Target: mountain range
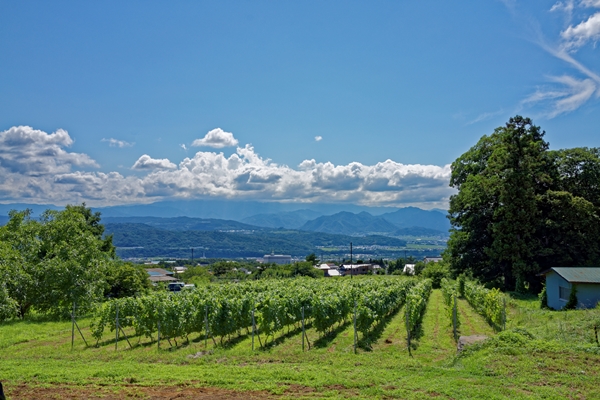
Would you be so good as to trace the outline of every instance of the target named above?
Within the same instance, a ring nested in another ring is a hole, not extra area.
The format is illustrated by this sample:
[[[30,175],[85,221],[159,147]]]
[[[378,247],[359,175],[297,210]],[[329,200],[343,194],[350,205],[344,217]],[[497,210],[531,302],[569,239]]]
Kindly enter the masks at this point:
[[[106,234],[114,234],[113,240],[121,257],[185,257],[190,255],[191,248],[198,248],[209,257],[258,257],[273,251],[300,256],[313,252],[325,254],[345,254],[350,242],[360,247],[363,254],[398,256],[407,251],[414,251],[421,255],[438,255],[448,236],[449,222],[443,213],[435,210],[429,211],[411,207],[396,209],[372,209],[353,212],[345,210],[327,214],[327,207],[276,211],[279,207],[258,203],[245,205],[246,211],[227,212],[228,204],[219,215],[237,215],[237,218],[203,218],[187,216],[164,217],[164,214],[178,214],[183,209],[162,204],[146,206],[121,206],[117,208],[93,208],[93,211],[100,211]],[[0,226],[8,221],[8,210],[31,208],[35,218],[47,209],[61,209],[53,205],[0,204]],[[406,247],[407,242],[420,238],[434,246],[428,250],[412,250]],[[215,203],[205,204],[197,203],[204,211],[196,210],[195,214],[211,214],[217,207]],[[155,212],[159,215],[130,215],[140,212]],[[242,216],[253,210],[272,211]],[[329,211],[337,209],[331,205]],[[114,212],[128,210],[132,212]]]
[[[355,237],[315,232],[283,230],[263,230],[251,232],[189,231],[166,230],[140,223],[106,223],[104,233],[113,235],[113,242],[117,248],[117,253],[122,257],[190,257],[193,248],[197,257],[205,256],[210,258],[259,257],[274,252],[302,257],[312,253],[331,256],[336,255],[345,256],[349,251],[351,241],[357,250],[355,254],[369,254],[381,256],[382,254],[395,255],[400,254],[402,248],[408,243],[404,240],[385,236],[374,236]]]

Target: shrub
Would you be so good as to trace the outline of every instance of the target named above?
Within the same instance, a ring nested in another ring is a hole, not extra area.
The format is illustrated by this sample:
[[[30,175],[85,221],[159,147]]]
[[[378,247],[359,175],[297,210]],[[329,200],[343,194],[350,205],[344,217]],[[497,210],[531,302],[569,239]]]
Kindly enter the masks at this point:
[[[441,280],[444,278],[448,278],[450,274],[449,268],[442,262],[431,262],[426,265],[421,274],[422,277],[431,279],[433,288],[438,289],[441,287]]]
[[[572,285],[572,286],[568,302],[567,303],[564,308],[565,310],[574,309],[576,308],[578,303],[577,294],[577,289],[576,285]]]

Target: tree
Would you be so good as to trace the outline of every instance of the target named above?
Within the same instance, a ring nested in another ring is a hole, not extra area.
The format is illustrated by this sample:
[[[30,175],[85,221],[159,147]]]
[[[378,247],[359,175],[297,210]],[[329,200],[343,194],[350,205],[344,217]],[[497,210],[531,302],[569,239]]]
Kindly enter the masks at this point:
[[[9,297],[16,302],[20,316],[24,317],[32,307],[40,312],[55,316],[67,316],[75,301],[82,312],[102,297],[106,267],[114,260],[114,249],[111,239],[102,237],[104,228],[99,224],[99,213],[92,214],[83,204],[82,206],[68,206],[62,211],[49,210],[45,211],[38,222],[30,218],[31,212],[27,210],[21,212],[11,211],[8,224],[0,228],[0,242],[3,243],[0,253],[0,267],[3,273],[0,277],[0,284],[6,288]]]
[[[115,261],[107,266],[104,279],[106,283],[103,294],[105,298],[119,298],[124,297],[137,296],[148,292],[151,286],[146,270],[141,266],[126,262]]]
[[[316,256],[315,253],[311,253],[310,255],[306,256],[306,258],[305,258],[307,262],[311,262],[312,265],[315,265],[319,263],[319,261]]]
[[[543,268],[593,263],[598,261],[600,254],[592,239],[597,237],[597,219],[600,200],[600,157],[597,149],[574,149],[551,152],[543,138],[545,133],[527,118],[517,116],[510,119],[506,126],[497,128],[492,135],[482,137],[477,144],[453,163],[450,185],[459,191],[451,197],[449,215],[452,227],[446,255],[454,275],[469,271],[477,278],[513,291],[518,283],[528,282],[531,289],[541,289],[541,282],[535,275]]]
[[[432,280],[432,287],[437,289],[441,287],[441,280],[444,278],[448,278],[450,272],[447,265],[442,261],[438,262],[431,262],[427,263],[421,274],[422,278],[428,278]]]
[[[32,211],[28,209],[20,212],[14,211],[9,212],[9,220],[7,224],[0,228],[0,283],[5,289],[7,295],[16,306],[18,316],[22,318],[28,312],[39,296],[39,287],[37,283],[41,277],[39,265],[39,253],[41,242],[38,236],[40,228],[39,222],[30,218]]]

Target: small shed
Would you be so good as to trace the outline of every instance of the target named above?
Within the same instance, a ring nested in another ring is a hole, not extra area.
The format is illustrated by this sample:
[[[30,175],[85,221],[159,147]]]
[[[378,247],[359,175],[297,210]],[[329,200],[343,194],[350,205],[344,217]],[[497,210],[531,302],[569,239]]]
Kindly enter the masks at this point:
[[[547,302],[549,307],[556,310],[562,309],[568,302],[572,290],[575,285],[578,303],[576,308],[594,308],[600,301],[600,267],[555,267],[541,273],[546,279],[546,284]]]

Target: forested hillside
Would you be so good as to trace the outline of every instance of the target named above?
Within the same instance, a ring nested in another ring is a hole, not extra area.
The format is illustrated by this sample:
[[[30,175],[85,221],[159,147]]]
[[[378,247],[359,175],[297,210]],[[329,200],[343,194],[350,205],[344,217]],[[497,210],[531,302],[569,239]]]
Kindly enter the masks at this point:
[[[190,248],[197,248],[208,257],[257,257],[274,252],[302,256],[315,252],[336,254],[340,251],[344,254],[349,252],[348,248],[351,241],[356,246],[370,246],[398,248],[406,246],[406,241],[394,238],[382,236],[350,237],[350,236],[288,230],[257,231],[250,233],[239,233],[212,231],[173,231],[158,229],[149,225],[128,223],[129,224],[106,224],[106,234],[113,234],[113,242],[117,247],[118,254],[123,257],[182,256],[189,256]],[[374,250],[362,249],[362,253],[374,252]],[[386,249],[378,249],[378,254],[384,253]]]

